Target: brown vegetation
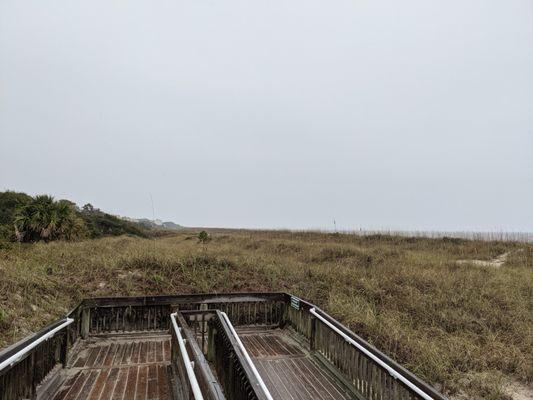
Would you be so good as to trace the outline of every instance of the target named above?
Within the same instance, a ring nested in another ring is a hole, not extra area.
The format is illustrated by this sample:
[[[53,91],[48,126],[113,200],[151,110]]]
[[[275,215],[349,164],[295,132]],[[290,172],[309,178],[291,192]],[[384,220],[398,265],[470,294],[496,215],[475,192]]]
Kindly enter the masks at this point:
[[[307,233],[210,230],[208,242],[199,243],[195,231],[184,231],[172,236],[150,239],[127,237],[108,238],[71,243],[63,242],[0,245],[0,348],[59,317],[84,296],[247,291],[286,291],[302,296],[321,306],[370,342],[449,395],[463,395],[469,398],[506,399],[505,387],[512,380],[527,386],[533,373],[532,363],[533,333],[533,245],[513,243],[471,241],[459,239],[426,239],[377,235],[371,236]],[[511,252],[500,268],[457,262],[457,260],[490,260],[505,252]]]

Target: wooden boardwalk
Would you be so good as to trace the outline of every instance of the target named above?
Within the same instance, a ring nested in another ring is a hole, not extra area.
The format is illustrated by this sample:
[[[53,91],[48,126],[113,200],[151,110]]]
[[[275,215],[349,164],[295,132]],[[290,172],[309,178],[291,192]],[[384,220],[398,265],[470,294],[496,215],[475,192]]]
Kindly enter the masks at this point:
[[[210,294],[86,299],[64,317],[0,352],[0,400],[193,400],[327,400],[340,399],[391,400],[447,400],[440,393],[375,348],[313,304],[286,293],[230,293],[226,294]]]
[[[290,336],[286,330],[270,330],[261,332],[255,331],[251,332],[241,331],[239,335],[258,371],[268,388],[273,398],[277,400],[329,400],[348,399],[352,398],[340,387],[336,381],[324,368],[319,366],[301,346]]]
[[[52,400],[171,400],[167,367],[170,362],[170,340],[168,335],[150,336],[141,334],[137,336],[107,338],[93,338],[86,343],[71,357],[70,368],[66,370],[68,377]]]

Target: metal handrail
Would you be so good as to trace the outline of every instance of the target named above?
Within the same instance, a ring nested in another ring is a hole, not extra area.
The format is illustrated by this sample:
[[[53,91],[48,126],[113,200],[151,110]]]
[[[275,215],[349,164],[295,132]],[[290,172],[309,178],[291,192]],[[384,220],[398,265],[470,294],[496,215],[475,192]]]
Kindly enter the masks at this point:
[[[273,399],[269,391],[257,370],[252,360],[234,328],[227,315],[225,312],[220,312],[236,341],[248,364],[259,384],[267,399],[272,400]]]
[[[41,343],[49,339],[65,327],[69,325],[75,321],[71,318],[66,318],[65,322],[64,322],[37,339],[19,351],[0,363],[0,371],[7,367],[9,367],[16,363],[26,354]]]
[[[185,367],[189,381],[191,385],[191,389],[195,400],[203,400],[203,396],[200,389],[196,376],[193,369],[193,364],[190,360],[187,350],[185,346],[185,341],[181,334],[181,329],[178,325],[176,319],[177,313],[172,313],[171,318],[172,324],[175,331],[180,349],[184,362]]]
[[[352,345],[383,368],[394,378],[399,380],[425,400],[434,400],[434,399],[395,369],[388,365],[382,360],[358,343],[352,338],[342,331],[337,327],[318,313],[316,311],[315,306],[308,311],[331,329],[341,336],[344,340]]]

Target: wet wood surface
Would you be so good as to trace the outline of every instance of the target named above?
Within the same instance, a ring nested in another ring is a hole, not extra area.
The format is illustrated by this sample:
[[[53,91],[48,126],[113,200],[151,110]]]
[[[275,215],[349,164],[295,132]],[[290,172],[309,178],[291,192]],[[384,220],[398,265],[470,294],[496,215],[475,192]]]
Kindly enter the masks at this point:
[[[52,400],[170,400],[170,393],[167,367],[170,362],[170,339],[168,335],[148,336],[142,334],[137,337],[96,338],[87,341],[71,359],[70,366],[65,372],[68,376]]]
[[[254,332],[239,331],[239,335],[258,371],[274,399],[279,400],[319,400],[348,399],[352,398],[337,382],[332,375],[313,360],[308,352],[292,339],[286,330]]]

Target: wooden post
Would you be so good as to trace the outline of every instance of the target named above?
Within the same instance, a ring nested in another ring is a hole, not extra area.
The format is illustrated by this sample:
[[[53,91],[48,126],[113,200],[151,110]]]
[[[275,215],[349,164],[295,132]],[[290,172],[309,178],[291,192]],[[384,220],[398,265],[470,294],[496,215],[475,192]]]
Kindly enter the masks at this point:
[[[36,380],[37,378],[36,376],[37,374],[35,358],[35,351],[32,351],[31,355],[30,356],[30,363],[31,367],[30,372],[32,377],[31,378],[31,389],[30,396],[31,400],[36,399],[37,394],[36,391],[37,384]]]
[[[87,339],[88,335],[89,335],[90,323],[90,308],[85,308],[82,310],[81,329],[81,335],[83,339]]]
[[[67,368],[66,367],[68,360],[68,356],[69,336],[69,329],[71,329],[67,326],[64,333],[64,337],[62,341],[60,352],[60,361],[61,363],[63,368]]]
[[[204,342],[205,335],[207,332],[207,323],[205,320],[204,314],[201,314],[198,316],[200,320],[201,318],[201,322],[198,322],[199,326],[201,330],[201,337],[202,341],[201,342],[201,347],[203,353],[205,351]],[[207,303],[203,303],[201,304],[200,305],[200,310],[203,311],[208,310],[208,305]]]
[[[173,364],[177,364],[177,354],[178,348],[177,350],[178,345],[176,335],[172,329],[171,336],[171,361]]]
[[[285,302],[281,303],[281,308],[279,326],[281,329],[285,328],[288,319],[288,315],[287,304],[288,303]]]
[[[315,349],[315,342],[316,330],[317,320],[315,316],[311,315],[310,322],[310,351],[314,351]]]
[[[207,357],[206,357],[209,362],[214,362],[215,360],[215,336],[217,333],[216,329],[213,327],[211,323],[209,323],[208,326],[208,342]]]

